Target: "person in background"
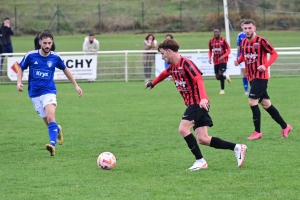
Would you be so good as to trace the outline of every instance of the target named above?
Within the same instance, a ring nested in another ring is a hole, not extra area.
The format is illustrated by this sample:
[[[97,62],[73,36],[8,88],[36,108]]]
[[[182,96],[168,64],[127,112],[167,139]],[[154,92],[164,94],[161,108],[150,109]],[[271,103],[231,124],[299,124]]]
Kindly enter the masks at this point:
[[[100,46],[99,41],[96,39],[93,33],[90,33],[92,34],[88,34],[90,35],[84,38],[83,47],[82,46],[84,53],[85,51],[86,55],[97,55],[98,50],[99,52]]]
[[[13,47],[11,37],[14,33],[13,29],[10,24],[10,18],[6,17],[4,20],[4,21],[0,28],[0,39],[2,43],[3,47],[3,53],[13,53]],[[1,56],[0,59],[0,76],[4,75],[3,74],[2,71],[3,67],[3,64],[5,56]]]
[[[246,34],[246,38],[242,42],[240,47],[241,51],[241,56],[234,62],[235,66],[238,66],[240,63],[245,62],[247,79],[250,83],[250,92],[248,98],[248,102],[252,112],[252,116],[254,127],[254,132],[246,139],[253,140],[262,138],[261,125],[261,113],[259,108],[258,103],[262,105],[262,106],[269,114],[281,127],[282,138],[287,138],[289,133],[292,129],[291,125],[287,124],[281,116],[279,112],[271,102],[267,90],[269,78],[268,68],[277,60],[278,56],[277,52],[272,45],[267,39],[262,37],[255,34],[256,28],[254,20],[250,19],[244,20],[243,27],[244,33]],[[270,59],[267,58],[267,54],[270,54]]]
[[[208,165],[202,154],[197,141],[197,139],[200,144],[212,147],[217,149],[230,150],[234,152],[237,159],[238,167],[242,167],[245,159],[247,148],[246,144],[238,144],[223,140],[217,137],[209,136],[208,133],[208,128],[213,126],[212,120],[209,114],[210,104],[208,95],[207,95],[202,73],[198,67],[190,60],[184,57],[178,53],[179,45],[174,39],[166,39],[163,43],[159,44],[158,49],[162,56],[162,59],[169,63],[168,68],[164,70],[161,74],[152,81],[150,81],[145,84],[145,88],[151,89],[166,78],[171,75],[177,90],[182,95],[186,109],[179,125],[179,132],[185,141],[192,154],[194,155],[196,160],[192,166],[187,169],[189,171],[194,171],[204,169],[208,167]],[[193,127],[196,137],[192,134],[191,130]]]
[[[246,75],[245,67],[245,63],[243,62],[239,64],[239,66],[241,70],[242,76],[243,76],[242,78],[243,86],[245,91],[245,95],[248,95],[249,94],[248,87],[248,81]],[[239,33],[237,37],[237,59],[238,59],[241,53],[241,49],[240,46],[243,39],[246,38],[246,34],[245,35],[244,31],[243,31]],[[242,20],[241,19],[241,23],[240,25],[242,29],[243,30],[243,23],[245,20],[246,19]]]
[[[165,37],[165,39],[174,39],[173,35],[171,34],[167,34]]]
[[[231,51],[230,47],[228,43],[224,38],[220,36],[221,31],[219,28],[215,28],[213,32],[214,33],[214,37],[209,40],[209,50],[208,55],[210,65],[212,62],[212,54],[213,56],[213,60],[214,68],[216,79],[220,81],[220,83],[221,89],[219,94],[225,94],[225,81],[227,78],[228,83],[231,84],[231,80],[228,74],[226,77],[223,75],[227,68],[228,57]]]
[[[155,54],[157,53],[143,53],[142,58],[142,60],[144,67],[145,82],[147,82],[150,80],[151,76],[152,66],[155,60]],[[148,34],[145,38],[143,45],[143,50],[157,50],[157,42],[153,34]]]
[[[83,53],[84,51],[86,55],[97,55],[98,50],[99,52],[100,46],[99,41],[96,39],[93,33],[90,33],[89,36],[85,37],[84,40],[83,45],[82,49],[83,47]],[[94,82],[96,80],[91,78],[86,81],[90,82]]]
[[[165,37],[165,39],[174,39],[173,35],[171,34],[167,34]],[[165,61],[165,69],[167,69],[169,64]]]

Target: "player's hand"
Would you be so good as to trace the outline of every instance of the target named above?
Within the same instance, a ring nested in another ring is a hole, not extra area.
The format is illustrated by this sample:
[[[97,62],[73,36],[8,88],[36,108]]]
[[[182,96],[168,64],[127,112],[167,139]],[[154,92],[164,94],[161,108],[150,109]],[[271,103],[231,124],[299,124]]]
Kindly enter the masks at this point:
[[[237,66],[239,65],[237,58],[234,62],[234,65]]]
[[[222,56],[219,58],[221,62],[222,61],[224,60],[224,56]]]
[[[205,110],[209,111],[210,104],[208,100],[206,99],[201,99],[200,104],[199,103],[200,108],[204,108]]]
[[[78,97],[80,98],[81,97],[83,93],[82,89],[78,86],[76,86],[76,89],[78,93]]]
[[[145,89],[149,88],[150,90],[155,86],[153,86],[151,81],[148,81],[145,85]]]
[[[263,65],[259,65],[261,66],[257,67],[257,70],[261,72],[265,71],[266,69],[267,68]]]
[[[213,63],[211,61],[211,59],[208,60],[209,64]]]
[[[17,90],[21,92],[23,92],[23,87],[22,89],[23,85],[22,83],[18,83],[17,86]]]

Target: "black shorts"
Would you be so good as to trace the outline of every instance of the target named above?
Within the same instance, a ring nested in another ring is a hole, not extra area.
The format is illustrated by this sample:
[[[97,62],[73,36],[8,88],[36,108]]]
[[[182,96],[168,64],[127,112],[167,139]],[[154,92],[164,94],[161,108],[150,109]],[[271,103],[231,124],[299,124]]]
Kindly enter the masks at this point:
[[[182,119],[186,120],[193,121],[194,125],[194,130],[199,127],[208,126],[210,127],[213,126],[213,123],[211,118],[208,113],[204,108],[199,108],[201,107],[197,104],[189,106],[188,106],[183,115]]]
[[[214,68],[215,74],[219,74],[219,71],[225,72],[227,68],[227,63],[221,63],[217,65],[214,65]]]
[[[254,79],[250,82],[251,88],[249,94],[249,98],[254,99],[259,99],[259,103],[260,102],[264,99],[270,99],[267,92],[268,82],[268,80],[262,79]]]

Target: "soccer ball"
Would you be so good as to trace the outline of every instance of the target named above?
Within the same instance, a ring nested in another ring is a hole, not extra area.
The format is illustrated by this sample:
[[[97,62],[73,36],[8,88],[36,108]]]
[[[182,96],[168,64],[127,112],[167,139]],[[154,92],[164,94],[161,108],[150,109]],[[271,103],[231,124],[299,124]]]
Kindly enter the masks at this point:
[[[112,153],[108,152],[104,152],[100,154],[97,159],[97,163],[100,168],[104,170],[108,170],[113,168],[116,164],[116,159],[114,155]]]

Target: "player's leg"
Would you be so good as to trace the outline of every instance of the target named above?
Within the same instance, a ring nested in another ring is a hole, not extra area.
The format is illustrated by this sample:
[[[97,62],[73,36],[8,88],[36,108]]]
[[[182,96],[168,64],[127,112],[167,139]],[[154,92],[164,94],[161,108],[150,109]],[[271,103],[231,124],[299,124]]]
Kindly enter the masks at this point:
[[[147,64],[148,66],[148,60],[147,62],[148,57],[146,53],[144,56],[143,66],[144,64],[144,70],[145,82],[148,82],[147,73],[148,75],[148,69]]]
[[[209,136],[208,133],[208,127],[211,127],[213,124],[212,120],[208,113],[205,109],[201,108],[200,107],[198,113],[200,113],[195,121],[194,129],[199,143],[208,146],[213,147],[217,149],[226,149],[234,151],[236,155],[238,162],[238,167],[240,167],[243,165],[247,148],[246,145],[242,144],[237,144],[222,140],[222,139],[215,137]]]
[[[231,84],[232,82],[232,81],[229,74],[227,72],[227,74],[225,77],[224,74],[227,69],[227,62],[225,63],[221,63],[219,69],[220,70],[222,71],[224,82],[226,79],[228,83]]]
[[[286,123],[282,117],[281,116],[278,110],[272,105],[266,90],[265,96],[264,97],[260,103],[263,107],[270,115],[274,120],[275,121],[280,125],[282,129],[281,134],[282,132],[282,138],[284,138],[288,137],[289,132],[292,130],[292,126]]]
[[[222,85],[221,80],[222,76],[221,78],[219,72],[219,66],[221,65],[217,64],[219,65],[214,65],[214,71],[216,79],[217,80],[219,80],[220,81],[221,89],[219,94],[225,94],[224,90],[222,90]]]
[[[2,73],[3,68],[3,64],[5,56],[1,56],[0,59],[0,76],[3,76],[3,71]],[[5,53],[4,50],[3,53]]]
[[[148,79],[150,80],[151,79],[152,65],[152,61],[149,61],[148,68]]]
[[[46,115],[47,120],[48,124],[48,132],[50,140],[50,144],[48,144],[46,145],[46,149],[49,151],[51,156],[54,156],[55,152],[55,150],[56,142],[58,138],[58,134],[60,131],[60,130],[57,123],[56,122],[55,116],[55,112],[57,104],[56,95],[54,94],[45,94],[47,95],[42,95],[41,98]]]
[[[186,170],[193,171],[194,171],[202,169],[207,168],[207,164],[203,157],[196,139],[192,133],[191,134],[191,129],[194,125],[193,121],[196,114],[196,107],[200,107],[197,105],[193,105],[195,106],[189,106],[186,110],[183,116],[179,126],[179,132],[182,136],[186,142],[190,150],[195,157],[196,161],[191,167]]]
[[[145,74],[146,80],[144,81],[148,82],[150,80],[151,74],[151,63],[148,59],[146,62],[145,69]],[[147,59],[149,58],[148,56]]]
[[[41,97],[34,97],[36,98],[32,98],[32,101],[35,109],[38,115],[39,113],[40,117],[42,117],[43,120],[47,127],[48,127],[48,123],[45,110],[43,107],[43,101],[39,98]],[[50,153],[50,155],[54,155],[55,153],[55,149],[52,145],[48,144],[47,143],[46,148]]]
[[[256,79],[254,79],[251,83],[251,87],[249,95],[248,102],[252,112],[253,123],[255,128],[254,132],[246,139],[250,140],[259,139],[262,137],[261,126],[261,113],[258,104],[266,88],[268,80]]]
[[[221,88],[220,93],[221,94],[225,94],[225,81],[226,77],[223,75],[223,71],[221,70],[218,71],[220,83]]]

